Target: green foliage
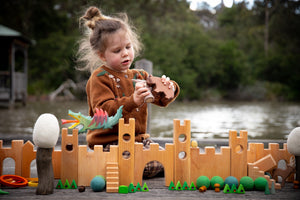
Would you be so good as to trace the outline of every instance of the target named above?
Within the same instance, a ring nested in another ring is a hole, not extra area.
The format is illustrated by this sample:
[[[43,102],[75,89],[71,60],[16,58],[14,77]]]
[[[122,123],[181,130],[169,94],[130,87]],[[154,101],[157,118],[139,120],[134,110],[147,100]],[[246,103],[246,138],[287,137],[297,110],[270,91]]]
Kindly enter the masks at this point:
[[[224,90],[229,89],[236,89],[238,86],[242,81],[244,77],[244,72],[245,72],[242,60],[242,52],[238,49],[236,44],[235,41],[229,41],[219,46],[217,54],[217,62],[215,68],[214,74],[212,78],[213,83],[211,84],[215,83],[217,87]]]
[[[32,82],[40,82],[41,86],[40,91],[42,88],[50,90],[56,89],[60,84],[68,79],[73,77],[75,71],[72,57],[74,49],[75,37],[69,35],[65,35],[61,32],[54,32],[49,35],[49,37],[40,40],[32,50],[30,55],[31,59],[30,66],[29,77]],[[45,51],[41,51],[42,48]]]

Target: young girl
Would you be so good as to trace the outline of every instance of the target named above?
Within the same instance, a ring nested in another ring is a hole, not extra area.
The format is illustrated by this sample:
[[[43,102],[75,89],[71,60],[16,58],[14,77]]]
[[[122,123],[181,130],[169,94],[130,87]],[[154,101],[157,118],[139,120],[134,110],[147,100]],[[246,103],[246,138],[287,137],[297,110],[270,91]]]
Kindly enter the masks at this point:
[[[147,72],[133,69],[129,69],[135,57],[141,49],[141,45],[138,37],[133,28],[128,22],[126,14],[122,18],[118,17],[110,17],[102,15],[99,9],[95,7],[91,7],[86,11],[85,15],[80,18],[88,29],[86,36],[80,43],[79,52],[79,60],[85,62],[86,66],[84,69],[89,69],[92,73],[87,83],[86,89],[89,108],[89,115],[93,116],[96,108],[106,110],[109,116],[115,115],[118,108],[123,105],[123,116],[125,123],[129,123],[129,118],[135,118],[135,141],[144,143],[145,148],[149,148],[151,141],[146,133],[147,121],[147,106],[143,99],[150,94],[149,89],[145,87],[142,82],[133,82],[132,79],[140,79],[145,80],[149,76]],[[113,144],[117,144],[118,138],[118,125],[114,125],[113,129],[97,129],[88,132],[86,138],[89,147],[93,149],[94,145],[104,145],[104,150],[109,151],[109,146]],[[153,103],[160,106],[166,106],[174,100],[178,95],[180,90],[178,84],[168,78],[162,78],[163,84],[169,84],[169,88],[173,89],[174,93],[174,98],[170,100],[164,100],[156,98]],[[153,166],[159,168],[158,163],[154,162],[150,165],[148,177],[157,173],[159,169],[151,169]]]

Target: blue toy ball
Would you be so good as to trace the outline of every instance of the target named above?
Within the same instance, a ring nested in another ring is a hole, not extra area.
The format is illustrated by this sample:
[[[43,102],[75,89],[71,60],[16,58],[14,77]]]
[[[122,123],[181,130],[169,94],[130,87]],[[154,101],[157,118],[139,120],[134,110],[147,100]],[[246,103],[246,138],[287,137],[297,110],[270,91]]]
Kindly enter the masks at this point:
[[[104,190],[106,184],[104,178],[101,176],[95,176],[92,180],[90,184],[91,187],[94,192],[99,192],[103,191],[103,188]]]
[[[238,189],[238,183],[239,185],[237,178],[233,177],[234,176],[230,176],[226,178],[224,182],[224,185],[228,184],[230,188],[231,188],[234,183],[235,185]]]

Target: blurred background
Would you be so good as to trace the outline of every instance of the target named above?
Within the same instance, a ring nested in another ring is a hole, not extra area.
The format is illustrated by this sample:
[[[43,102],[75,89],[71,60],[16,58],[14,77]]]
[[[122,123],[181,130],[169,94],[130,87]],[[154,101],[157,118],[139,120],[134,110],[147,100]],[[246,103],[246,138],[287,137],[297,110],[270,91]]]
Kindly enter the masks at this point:
[[[158,124],[163,120],[169,120],[164,130],[153,128],[158,136],[170,136],[174,116],[180,118],[196,118],[192,124],[195,137],[202,137],[202,133],[209,137],[221,137],[229,128],[238,129],[251,129],[253,137],[275,138],[284,139],[293,127],[300,125],[300,0],[216,0],[212,1],[194,0],[75,0],[49,0],[45,1],[29,0],[7,0],[0,3],[0,25],[16,31],[29,41],[28,52],[28,108],[20,108],[25,114],[24,118],[17,120],[21,115],[17,112],[9,110],[1,110],[1,134],[32,131],[31,127],[39,114],[43,112],[51,112],[67,119],[67,108],[76,112],[80,110],[87,114],[86,96],[84,89],[89,73],[76,70],[76,53],[81,36],[78,20],[89,6],[98,6],[106,16],[125,12],[136,27],[144,45],[144,50],[137,60],[144,58],[153,62],[153,75],[160,76],[165,74],[178,83],[182,89],[176,104],[163,111],[155,107],[152,116],[160,128],[166,124]],[[58,89],[63,84],[73,95],[63,95],[62,99],[68,96],[81,101],[80,105],[70,102],[40,103],[49,100],[49,95]],[[8,130],[21,121],[28,124],[13,130]],[[9,127],[4,119],[8,116],[12,117]],[[8,69],[2,62],[0,72]],[[205,113],[197,115],[197,111]],[[33,109],[35,114],[30,115]],[[210,114],[203,112],[209,110]]]
[[[227,7],[219,1],[153,0],[142,0],[138,1],[128,0],[79,0],[75,1],[57,0],[38,1],[34,0],[10,0],[1,2],[0,13],[0,24],[15,30],[21,33],[32,41],[28,51],[29,58],[28,71],[29,78],[28,85],[29,95],[45,95],[54,90],[68,79],[78,82],[87,79],[89,74],[75,70],[77,43],[80,38],[79,25],[78,20],[89,6],[94,5],[100,7],[104,14],[108,15],[126,12],[138,30],[144,45],[144,52],[140,57],[153,61],[154,75],[166,74],[179,83],[182,89],[180,99],[189,101],[203,99],[212,98],[286,100],[300,100],[300,2],[295,0],[264,0],[248,1],[235,1]]]

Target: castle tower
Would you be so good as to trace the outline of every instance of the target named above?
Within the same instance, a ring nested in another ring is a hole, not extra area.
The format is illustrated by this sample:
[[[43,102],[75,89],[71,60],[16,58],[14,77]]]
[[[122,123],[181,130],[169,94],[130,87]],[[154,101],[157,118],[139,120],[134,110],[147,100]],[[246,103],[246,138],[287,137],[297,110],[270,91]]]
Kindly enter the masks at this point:
[[[230,130],[229,133],[229,144],[231,151],[231,161],[230,165],[231,167],[230,172],[231,176],[232,176],[236,177],[239,181],[243,176],[247,176],[247,145],[248,141],[247,135],[247,131],[242,130],[240,131],[240,135],[238,138],[237,134],[237,131],[234,131]]]
[[[122,119],[119,119],[119,140],[118,138],[119,144],[119,173],[120,171],[119,177],[120,185],[128,185],[133,182],[134,182],[134,154],[135,132],[135,120],[132,118],[129,119],[129,124],[124,124],[124,118],[120,118]]]
[[[174,130],[173,137],[173,141],[175,146],[174,151],[174,164],[175,168],[174,173],[174,180],[176,184],[179,180],[182,184],[186,181],[189,185],[190,183],[190,141],[191,137],[190,128],[190,120],[184,120],[184,126],[180,125],[180,120],[174,119],[173,130]]]
[[[72,181],[74,179],[77,184],[78,182],[78,129],[73,129],[72,131],[72,135],[68,135],[68,131],[67,127],[62,129],[61,154],[61,180],[64,184],[67,178],[68,181]]]

